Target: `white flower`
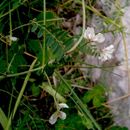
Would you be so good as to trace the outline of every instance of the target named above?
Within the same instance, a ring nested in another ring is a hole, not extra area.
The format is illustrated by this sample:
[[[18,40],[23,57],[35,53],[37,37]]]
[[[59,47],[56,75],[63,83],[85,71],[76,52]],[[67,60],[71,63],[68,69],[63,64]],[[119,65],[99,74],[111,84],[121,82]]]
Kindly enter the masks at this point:
[[[103,49],[99,57],[97,58],[103,62],[104,62],[108,60],[112,59],[112,53],[113,53],[115,49],[114,50],[114,45],[111,45]]]
[[[58,118],[62,119],[62,120],[66,119],[66,113],[65,113],[62,111],[60,110],[63,108],[69,108],[69,106],[68,105],[64,103],[62,103],[58,104],[58,106],[57,111],[53,113],[49,119],[49,123],[53,125],[54,124],[55,124]]]
[[[16,37],[12,37],[14,36],[10,37],[12,36],[9,37],[11,41],[15,41],[14,42],[18,40],[18,38]]]
[[[58,106],[59,110],[63,108],[69,108],[69,106],[68,105],[64,103],[62,103],[58,104]]]
[[[84,38],[90,40],[91,42],[94,42],[101,43],[105,41],[105,38],[103,34],[99,33],[96,35],[95,34],[94,28],[90,27],[89,27],[85,30],[84,34]],[[93,43],[93,44],[94,44],[95,43]]]

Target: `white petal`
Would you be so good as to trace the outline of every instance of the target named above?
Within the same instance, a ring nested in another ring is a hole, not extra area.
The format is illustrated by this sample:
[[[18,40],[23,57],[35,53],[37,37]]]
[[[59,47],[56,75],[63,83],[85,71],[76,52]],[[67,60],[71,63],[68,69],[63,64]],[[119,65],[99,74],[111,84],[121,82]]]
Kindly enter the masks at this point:
[[[89,27],[85,30],[84,34],[84,38],[88,39],[89,40],[93,40],[93,39],[95,36],[94,28],[90,27]]]
[[[14,36],[10,37],[10,40],[13,41],[17,41],[19,39],[16,37],[12,37]]]
[[[99,57],[97,58],[103,62],[107,60],[113,59],[112,58],[112,53],[113,53],[115,49],[114,50],[114,45],[111,45],[103,49]]]
[[[67,119],[66,118],[66,113],[65,113],[61,111],[59,113],[59,118],[63,120]]]
[[[113,53],[115,49],[114,50],[114,45],[111,45],[103,49],[103,51],[108,51],[109,53]]]
[[[53,113],[49,119],[49,123],[53,125],[54,124],[55,124],[59,115],[59,112],[55,111],[57,112]]]
[[[105,40],[105,38],[103,34],[99,33],[94,37],[93,41],[100,43],[104,42]]]
[[[104,62],[108,60],[112,59],[112,55],[103,54],[105,55],[101,55],[99,58],[99,61],[100,59],[103,63]]]
[[[69,106],[68,105],[64,103],[60,103],[59,105],[58,103],[59,110],[63,108],[69,108]]]
[[[91,45],[96,45],[96,42],[91,42]]]

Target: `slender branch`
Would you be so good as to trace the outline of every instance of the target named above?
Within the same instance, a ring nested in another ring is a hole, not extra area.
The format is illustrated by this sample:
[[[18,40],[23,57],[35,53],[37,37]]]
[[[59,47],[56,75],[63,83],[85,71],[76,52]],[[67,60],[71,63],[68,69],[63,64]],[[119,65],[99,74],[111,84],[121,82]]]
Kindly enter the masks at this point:
[[[42,65],[43,67],[46,63],[45,64],[46,60],[46,31],[44,29],[43,36],[43,40],[42,53],[43,53],[42,57],[43,55],[42,60]],[[45,28],[46,25],[46,0],[43,0],[43,13],[44,11],[43,16],[43,24]]]
[[[26,76],[24,81],[20,92],[16,101],[13,112],[12,113],[9,118],[7,125],[6,130],[9,130],[11,125],[12,120],[14,117],[16,113],[18,107],[20,103],[22,97],[27,84],[29,79],[31,75],[31,72],[29,71]],[[29,70],[33,70],[32,69],[34,66],[37,60],[36,58],[31,65],[29,69]]]
[[[30,70],[18,73],[5,75],[0,76],[0,80],[4,79],[5,78],[16,77],[17,76],[24,75],[30,72],[32,72],[43,69],[44,67],[45,66],[40,66],[40,67]]]

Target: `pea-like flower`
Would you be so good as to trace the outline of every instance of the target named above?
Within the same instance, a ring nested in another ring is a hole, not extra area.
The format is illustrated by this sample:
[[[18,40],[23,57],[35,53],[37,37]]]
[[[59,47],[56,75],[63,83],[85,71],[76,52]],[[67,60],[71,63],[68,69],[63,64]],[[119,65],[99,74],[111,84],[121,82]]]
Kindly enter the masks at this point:
[[[69,108],[69,106],[68,105],[64,103],[61,103],[59,104],[58,105],[57,111],[53,113],[49,119],[49,123],[53,125],[53,123],[54,125],[59,117],[61,119],[64,120],[66,119],[66,113],[60,110],[63,108]]]
[[[85,30],[83,37],[84,36],[85,39],[87,39],[93,43],[91,44],[95,44],[97,41],[97,43],[101,43],[105,41],[105,38],[103,34],[99,33],[96,35],[94,29],[95,28],[89,27]]]
[[[11,37],[10,35],[9,39],[10,37],[10,40],[14,42],[18,40],[18,38],[13,36]]]
[[[109,45],[109,46],[101,50],[100,56],[97,58],[103,62],[107,61],[108,60],[112,59],[112,53],[113,53],[115,49],[114,50],[114,45]]]

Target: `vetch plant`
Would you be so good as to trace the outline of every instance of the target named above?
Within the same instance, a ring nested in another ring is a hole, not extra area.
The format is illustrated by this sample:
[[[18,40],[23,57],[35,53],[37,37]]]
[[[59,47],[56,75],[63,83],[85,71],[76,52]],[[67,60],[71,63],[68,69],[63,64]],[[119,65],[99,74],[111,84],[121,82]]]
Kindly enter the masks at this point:
[[[101,33],[95,34],[94,28],[93,27],[89,27],[85,30],[84,34],[84,38],[90,41],[92,45],[95,45],[95,43],[101,43],[105,41],[105,38],[103,34]],[[115,50],[113,45],[109,45],[109,46],[101,50],[101,54],[100,52],[98,59],[102,62],[104,62],[108,60],[112,59],[112,54],[114,51]]]
[[[93,42],[90,44],[95,45],[95,43],[101,43],[105,41],[105,38],[103,34],[99,33],[96,35],[93,27],[89,27],[85,30],[84,34],[84,38],[90,40],[88,41]]]
[[[11,37],[10,35],[9,39],[10,37],[10,40],[14,42],[18,40],[18,38],[13,36]]]
[[[112,59],[112,53],[113,53],[115,49],[114,50],[114,45],[109,45],[109,46],[101,50],[100,56],[97,58],[103,62],[107,61],[108,60]]]
[[[99,5],[96,9],[95,5],[99,4],[97,0],[91,1],[87,4],[85,0],[69,1],[59,1],[55,0],[51,3],[46,0],[29,1],[29,5],[27,0],[23,0],[23,2],[18,2],[17,0],[13,0],[8,2],[4,0],[1,3],[0,13],[1,11],[0,20],[1,25],[0,42],[1,42],[0,47],[0,82],[1,86],[0,91],[0,103],[2,107],[0,110],[0,128],[6,130],[30,128],[33,130],[38,129],[64,129],[63,126],[67,129],[80,129],[84,130],[89,129],[94,129],[98,130],[105,129],[111,125],[113,118],[107,114],[111,112],[101,105],[107,100],[105,95],[106,91],[102,91],[99,86],[95,87],[99,80],[102,71],[102,67],[105,67],[98,58],[101,57],[104,45],[109,46],[111,41],[116,48],[116,45],[114,41],[109,40],[109,44],[107,44],[107,34],[112,32],[112,36],[115,37],[118,31],[116,27],[116,19],[107,18],[101,10]],[[92,15],[95,15],[102,18],[103,24],[103,29],[97,29],[98,25],[93,25],[91,21]],[[82,32],[79,34],[75,35],[68,30],[76,30],[81,28]],[[67,28],[63,26],[64,21],[69,23],[73,26]],[[75,23],[77,16],[81,16],[80,23]],[[55,110],[49,110],[48,107],[53,108],[53,100],[55,105]],[[84,95],[87,95],[88,101],[83,101]],[[106,28],[107,24],[115,28]],[[90,111],[89,108],[94,106],[94,110]],[[105,38],[103,33],[99,30],[105,31]],[[67,112],[62,108],[69,108]],[[84,69],[82,74],[80,67]],[[19,87],[19,81],[23,85]],[[119,26],[121,31],[123,32],[120,24]],[[68,107],[66,101],[70,103]],[[90,88],[94,88],[92,92]],[[2,109],[7,107],[7,110]],[[48,121],[45,120],[48,116]],[[85,26],[88,25],[88,28]],[[85,71],[86,77],[84,74]]]
[[[8,36],[10,35],[6,36],[6,41],[10,47],[12,44],[12,42],[17,42],[18,40],[18,38],[14,36]]]
[[[53,113],[49,119],[49,123],[53,125],[54,124],[55,124],[58,118],[59,118],[63,120],[67,119],[66,118],[66,113],[60,110],[63,108],[69,108],[69,106],[68,105],[64,103],[61,103],[57,105],[57,111]]]

